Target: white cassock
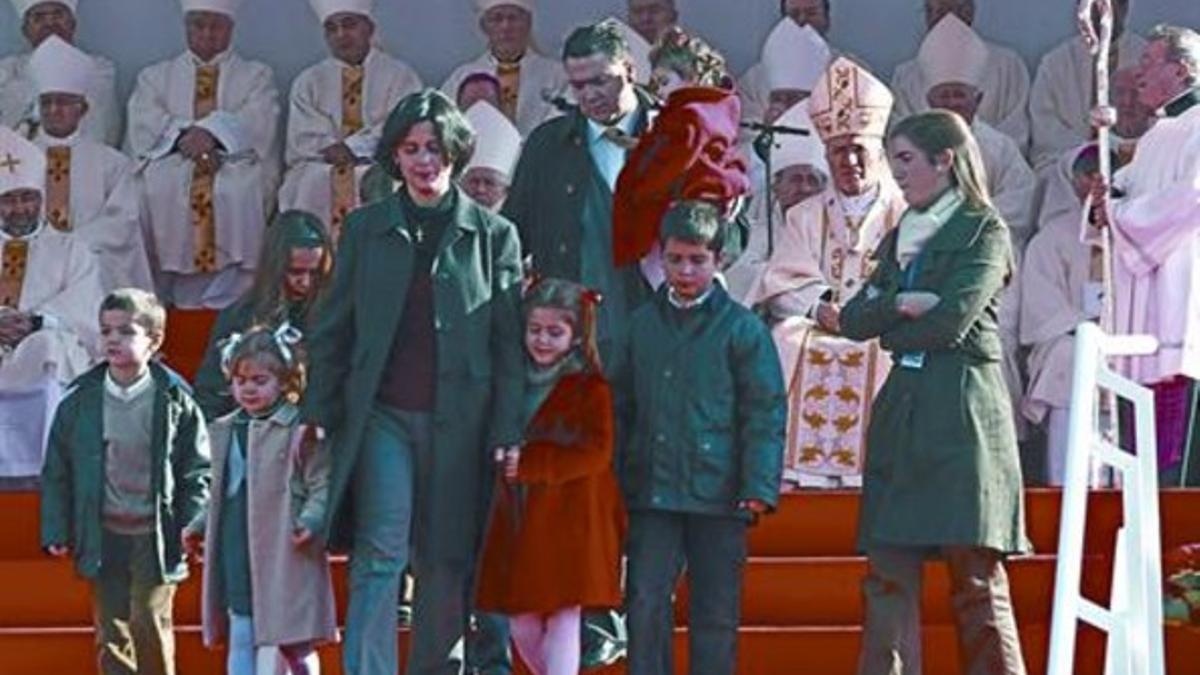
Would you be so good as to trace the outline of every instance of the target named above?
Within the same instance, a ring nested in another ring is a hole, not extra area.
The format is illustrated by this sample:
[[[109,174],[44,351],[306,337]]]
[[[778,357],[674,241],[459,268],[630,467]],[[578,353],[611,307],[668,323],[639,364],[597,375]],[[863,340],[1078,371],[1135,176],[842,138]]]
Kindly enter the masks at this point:
[[[787,317],[772,329],[788,391],[788,425],[784,467],[786,476],[805,485],[807,477],[842,479],[844,485],[861,485],[869,412],[876,393],[885,380],[892,362],[876,341],[858,342],[823,332],[814,321],[816,306],[825,297],[837,305],[847,302],[869,278],[875,263],[872,254],[888,231],[897,226],[907,206],[898,187],[889,178],[881,182],[880,191],[863,215],[854,218],[843,206],[844,200],[833,187],[791,208],[776,241],[776,249],[747,300],[747,304],[786,305]]]
[[[1049,481],[1061,485],[1065,468],[1066,431],[1073,376],[1074,332],[1080,322],[1097,320],[1101,313],[1102,280],[1098,263],[1099,250],[1080,240],[1081,204],[1076,200],[1074,213],[1063,210],[1062,215],[1044,223],[1027,247],[1021,271],[1020,342],[1030,349],[1027,363],[1028,383],[1020,409],[1023,418],[1034,424],[1047,424]]]
[[[1113,204],[1115,321],[1117,334],[1151,334],[1159,340],[1159,350],[1155,355],[1122,359],[1122,367],[1127,376],[1146,385],[1181,375],[1200,380],[1200,105],[1195,105],[1178,116],[1161,118],[1140,140],[1133,161],[1114,176],[1114,185],[1127,195]]]
[[[987,189],[994,205],[1010,229],[1013,241],[1014,250],[1019,251],[1034,233],[1034,205],[1037,182],[1036,176],[1012,138],[1001,133],[989,124],[977,118],[972,124],[972,129],[981,153],[987,175]]]
[[[1019,316],[1021,277],[1014,271],[1019,270],[1023,249],[1033,231],[1033,214],[1037,183],[1036,177],[1012,138],[998,131],[977,117],[971,128],[981,152],[987,176],[987,188],[993,204],[1009,227],[1015,266],[1013,275],[1003,293],[999,310],[998,321],[1004,353],[1002,368],[1013,405],[1019,438],[1025,438],[1026,426],[1019,414],[1020,398],[1024,388],[1019,351]]]
[[[330,56],[305,70],[294,81],[291,91],[285,157],[287,169],[279,195],[279,210],[299,209],[317,215],[333,233],[339,231],[346,212],[359,205],[358,186],[363,174],[368,170],[388,115],[403,97],[420,89],[423,85],[416,72],[406,64],[377,49],[371,49],[359,71]],[[319,153],[322,149],[343,141],[362,162],[344,173],[324,161]]]
[[[769,98],[770,90],[767,82],[766,69],[761,61],[748,68],[737,81],[737,90],[742,106],[742,116],[743,120],[762,121],[769,106]]]
[[[5,265],[14,264],[14,245],[25,249],[22,277],[17,310],[44,316],[44,326],[21,341],[11,353],[0,353],[0,476],[30,476],[40,473],[43,446],[52,413],[63,387],[93,364],[92,351],[97,344],[98,310],[103,297],[97,260],[81,239],[52,229],[42,223],[33,233],[18,240],[0,232],[0,243],[6,255],[0,256],[0,275],[8,271]]]
[[[984,94],[976,114],[997,130],[1012,138],[1022,150],[1028,145],[1030,131],[1027,110],[1030,86],[1030,77],[1024,62],[1018,54],[1011,49],[984,41],[989,52],[979,88]],[[913,59],[896,66],[889,88],[895,96],[894,121],[915,113],[928,110],[927,93],[929,89],[917,60]]]
[[[142,187],[130,159],[115,149],[75,134],[65,138],[52,137],[42,132],[33,139],[34,143],[47,152],[47,186],[53,179],[66,180],[65,205],[51,204],[49,188],[44,194],[44,207],[51,226],[62,227],[59,218],[66,218],[65,226],[87,244],[98,260],[103,291],[107,292],[122,287],[135,287],[153,291],[154,287],[140,213]],[[68,163],[65,177],[54,165],[55,157],[63,157]]]
[[[115,147],[120,143],[121,123],[121,111],[116,101],[116,71],[112,62],[100,56],[90,56],[94,63],[87,94],[89,110],[81,121],[80,133],[86,137]],[[39,118],[37,88],[29,67],[30,52],[0,59],[0,123],[15,129]]]
[[[1074,149],[1091,138],[1093,130],[1089,120],[1093,105],[1095,59],[1090,55],[1078,36],[1067,40],[1044,55],[1039,63],[1030,93],[1029,108],[1032,124],[1032,145],[1030,155],[1033,166],[1040,171],[1044,167],[1053,167],[1061,153]],[[1118,60],[1118,69],[1137,65],[1146,43],[1140,36],[1126,31],[1113,46]]]
[[[219,308],[235,300],[248,285],[257,261],[267,214],[274,205],[279,173],[278,124],[280,109],[271,69],[263,63],[245,60],[231,52],[222,53],[209,64],[203,64],[189,51],[174,58],[148,67],[140,73],[128,107],[127,151],[144,164],[145,201],[158,273],[170,280],[174,304],[187,307],[209,306]],[[205,217],[193,184],[194,164],[173,147],[184,131],[194,124],[214,134],[227,154],[212,182],[211,192],[203,197],[211,206],[211,249],[202,244],[198,219]],[[203,66],[217,66],[216,102],[208,115],[196,116],[197,74]]]
[[[772,236],[768,228],[768,208],[773,211],[772,225],[776,235],[785,225],[785,218],[781,207],[765,177],[766,171],[765,162],[748,146],[744,153],[749,157],[752,195],[747,216],[750,223],[749,237],[745,249],[735,263],[723,272],[729,293],[736,300],[746,305],[750,294],[767,264]],[[830,173],[824,154],[824,146],[815,133],[811,135],[780,134],[776,136],[774,145],[771,150],[772,171],[777,174],[781,170],[795,166],[807,166],[820,173],[828,180]],[[809,102],[801,101],[783,113],[775,122],[782,126],[812,130],[814,125],[807,111]]]
[[[733,299],[747,306],[751,305],[751,293],[758,282],[769,260],[768,250],[771,236],[768,232],[767,214],[769,191],[756,190],[747,215],[750,224],[748,241],[745,248],[734,264],[722,272],[725,279],[728,292]],[[774,209],[773,224],[777,244],[780,231],[785,227],[786,221],[775,199],[770,198],[770,208]]]
[[[527,137],[531,131],[543,122],[560,114],[554,106],[545,100],[543,94],[548,93],[553,96],[566,96],[568,83],[561,63],[537,53],[530,48],[519,62],[519,78],[514,110],[506,110],[504,105],[499,106],[512,120],[523,137]],[[457,67],[441,86],[442,91],[455,101],[460,85],[466,78],[476,73],[488,73],[504,81],[500,74],[502,64],[488,51],[475,59]]]

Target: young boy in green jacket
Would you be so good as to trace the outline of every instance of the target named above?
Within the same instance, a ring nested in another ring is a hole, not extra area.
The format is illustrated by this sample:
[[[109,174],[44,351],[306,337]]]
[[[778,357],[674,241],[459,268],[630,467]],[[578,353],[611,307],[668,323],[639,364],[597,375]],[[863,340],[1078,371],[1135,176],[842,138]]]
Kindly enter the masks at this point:
[[[714,277],[719,266],[724,228],[717,208],[704,202],[684,201],[673,207],[664,218],[660,239],[667,284],[632,316],[622,403],[632,428],[621,454],[621,476],[629,513],[627,597],[630,672],[645,675],[672,674],[672,594],[684,564],[688,570],[690,587],[689,642],[691,673],[734,674],[736,667],[736,648],[747,525],[777,506],[785,434],[786,398],[778,355],[767,328],[753,313],[731,299]]]
[[[186,526],[201,513],[209,492],[209,442],[202,415],[182,378],[152,360],[165,335],[166,312],[152,294],[136,289],[118,289],[105,298],[99,312],[101,342],[105,361],[78,378],[67,391],[54,416],[42,477],[41,512],[41,543],[45,551],[58,559],[73,556],[77,574],[91,581],[96,611],[98,661],[102,673],[175,673],[172,610],[175,587],[188,575],[182,534]]]

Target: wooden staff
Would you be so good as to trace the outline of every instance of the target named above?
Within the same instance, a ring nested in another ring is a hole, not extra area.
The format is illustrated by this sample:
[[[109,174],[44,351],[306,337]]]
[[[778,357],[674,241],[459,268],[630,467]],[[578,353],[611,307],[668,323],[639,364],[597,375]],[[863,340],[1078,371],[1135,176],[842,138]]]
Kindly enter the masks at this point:
[[[1092,115],[1096,130],[1099,158],[1099,170],[1106,186],[1112,186],[1112,170],[1110,154],[1111,142],[1109,131],[1116,120],[1110,105],[1109,68],[1113,33],[1114,13],[1111,0],[1080,0],[1077,16],[1077,21],[1085,43],[1095,60],[1095,105],[1098,110],[1107,111],[1105,115]],[[1111,231],[1111,211],[1106,204],[1109,227],[1104,227],[1100,233],[1101,238],[1104,294],[1101,319],[1103,330],[1112,335],[1115,331],[1112,236]]]
[[[1109,84],[1109,71],[1114,19],[1112,0],[1080,0],[1076,19],[1085,44],[1095,60],[1094,82],[1096,111],[1103,114],[1092,114],[1092,122],[1096,130],[1100,173],[1107,190],[1112,184],[1112,170],[1110,154],[1111,142],[1109,131],[1117,119],[1110,105]],[[1105,200],[1102,206],[1106,211],[1104,220],[1109,224],[1099,232],[1101,245],[1103,298],[1101,317],[1101,328],[1109,335],[1116,333],[1114,302],[1115,296],[1113,265],[1113,246],[1110,200]],[[1120,438],[1118,401],[1115,392],[1104,389],[1099,399],[1101,434],[1114,445],[1119,445]],[[1111,479],[1100,478],[1102,483],[1111,484]]]

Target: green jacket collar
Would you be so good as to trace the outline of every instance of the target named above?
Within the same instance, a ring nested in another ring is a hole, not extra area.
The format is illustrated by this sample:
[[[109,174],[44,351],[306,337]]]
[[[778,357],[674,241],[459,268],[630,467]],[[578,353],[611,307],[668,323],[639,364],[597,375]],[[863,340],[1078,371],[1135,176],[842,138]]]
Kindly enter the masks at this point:
[[[925,248],[929,250],[940,251],[953,251],[966,249],[974,243],[991,217],[978,218],[970,206],[964,203],[953,213],[935,235],[930,239]]]
[[[384,217],[372,220],[373,232],[378,235],[384,235],[394,232],[407,233],[407,222],[404,209],[401,203],[401,195],[395,193],[380,203],[381,207],[385,209]],[[476,208],[474,203],[458,186],[450,188],[456,191],[456,201],[455,212],[451,219],[452,225],[460,230],[477,231],[483,228],[483,224],[480,209]]]
[[[155,360],[149,364],[150,372],[157,386],[162,392],[171,389],[181,389],[185,391],[191,391],[184,379],[177,373]],[[92,387],[103,387],[107,369],[107,362],[101,362],[76,378],[71,384],[70,389],[80,389]]]

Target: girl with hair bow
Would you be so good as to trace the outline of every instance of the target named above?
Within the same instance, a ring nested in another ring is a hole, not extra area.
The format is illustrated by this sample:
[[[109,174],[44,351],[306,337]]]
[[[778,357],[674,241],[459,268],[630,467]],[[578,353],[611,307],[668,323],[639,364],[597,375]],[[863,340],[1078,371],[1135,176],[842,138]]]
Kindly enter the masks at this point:
[[[532,281],[524,297],[526,365],[525,423],[523,444],[495,451],[500,483],[482,553],[476,609],[510,615],[511,634],[522,658],[536,675],[574,675],[580,668],[580,623],[582,610],[613,609],[621,604],[620,557],[626,518],[613,469],[613,407],[611,390],[603,375],[596,347],[595,317],[600,295],[576,283],[552,278]]]
[[[292,674],[314,675],[320,671],[315,646],[338,638],[329,564],[321,537],[328,499],[329,455],[325,444],[304,441],[297,405],[306,383],[300,332],[286,322],[274,329],[258,326],[229,336],[220,347],[221,365],[239,408],[210,425],[213,455],[213,484],[208,510],[184,536],[193,553],[203,540],[202,622],[205,645],[228,643],[227,674],[252,675],[256,672],[275,672],[275,647]]]

